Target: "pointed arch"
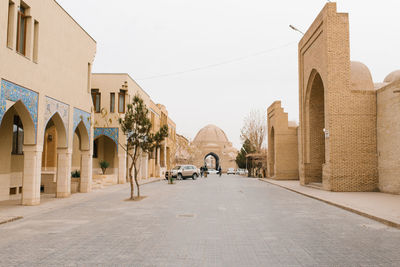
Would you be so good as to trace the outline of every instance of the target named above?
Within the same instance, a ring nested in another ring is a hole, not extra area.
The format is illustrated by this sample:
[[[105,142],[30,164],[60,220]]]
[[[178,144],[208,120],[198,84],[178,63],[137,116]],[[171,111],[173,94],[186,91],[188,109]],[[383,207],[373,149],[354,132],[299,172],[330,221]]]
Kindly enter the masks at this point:
[[[275,176],[275,131],[274,127],[271,127],[271,130],[269,134],[269,144],[268,144],[270,148],[270,154],[268,155],[270,160],[270,167],[269,165],[270,171],[270,175],[271,177]]]
[[[58,148],[66,148],[68,147],[67,134],[67,130],[66,128],[59,112],[55,112],[52,116],[45,124],[45,128],[46,128],[49,122],[52,120],[56,128],[58,140]]]
[[[80,144],[79,146],[80,150],[85,151],[91,150],[90,149],[90,141],[89,134],[85,125],[82,121],[77,125],[77,126],[75,130],[79,138]]]
[[[210,152],[206,154],[203,159],[204,159],[204,163],[205,165],[205,161],[208,156],[210,156],[214,157],[214,158],[216,161],[216,167],[217,171],[220,165],[220,160],[219,156],[215,153],[214,152]]]
[[[24,130],[24,145],[31,145],[36,144],[36,129],[35,124],[31,115],[29,111],[25,105],[21,100],[19,100],[9,108],[5,113],[3,117],[4,118],[11,109],[14,109],[17,114],[20,118],[22,122]]]
[[[325,162],[325,138],[324,134],[325,124],[325,92],[323,80],[319,72],[315,69],[313,69],[308,80],[304,109],[305,119],[303,150],[304,163],[309,164],[307,178],[306,176],[306,181],[313,182],[322,182],[322,173],[323,165]]]

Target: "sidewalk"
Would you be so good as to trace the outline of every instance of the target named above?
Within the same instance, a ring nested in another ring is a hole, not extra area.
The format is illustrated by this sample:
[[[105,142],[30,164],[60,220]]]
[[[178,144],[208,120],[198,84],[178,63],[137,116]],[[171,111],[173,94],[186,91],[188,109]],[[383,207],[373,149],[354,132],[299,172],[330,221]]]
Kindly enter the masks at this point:
[[[400,228],[400,195],[395,195],[377,192],[336,192],[326,191],[305,186],[301,186],[298,180],[292,181],[280,181],[269,179],[259,179],[259,180],[282,187],[289,190],[324,202],[344,209],[358,214],[380,222],[393,227]]]
[[[60,198],[58,199],[54,197],[54,194],[48,195],[43,194],[41,197],[41,204],[37,206],[23,206],[19,204],[21,200],[0,201],[0,225],[6,223],[36,215],[39,213],[43,213],[66,206],[81,202],[93,197],[106,194],[117,191],[122,190],[130,186],[128,182],[124,184],[113,185],[100,189],[96,189],[89,193],[79,193],[73,194],[67,198]],[[144,180],[139,181],[139,185],[143,185],[156,182],[163,180],[162,178],[149,178]]]

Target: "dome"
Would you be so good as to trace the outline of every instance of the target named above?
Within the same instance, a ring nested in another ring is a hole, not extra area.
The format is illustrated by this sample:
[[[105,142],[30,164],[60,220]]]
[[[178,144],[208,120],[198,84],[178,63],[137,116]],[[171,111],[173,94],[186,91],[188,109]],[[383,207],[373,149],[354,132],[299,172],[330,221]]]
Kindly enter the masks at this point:
[[[400,80],[400,70],[397,70],[392,72],[384,79],[384,83],[390,83]]]
[[[371,73],[366,65],[360,62],[352,61],[351,64],[351,89],[354,90],[374,90],[374,85],[372,79]]]
[[[207,126],[201,129],[197,134],[194,140],[192,141],[195,143],[204,143],[204,142],[216,144],[217,143],[228,143],[229,141],[226,135],[223,130],[222,130],[218,127],[214,125],[207,125]]]

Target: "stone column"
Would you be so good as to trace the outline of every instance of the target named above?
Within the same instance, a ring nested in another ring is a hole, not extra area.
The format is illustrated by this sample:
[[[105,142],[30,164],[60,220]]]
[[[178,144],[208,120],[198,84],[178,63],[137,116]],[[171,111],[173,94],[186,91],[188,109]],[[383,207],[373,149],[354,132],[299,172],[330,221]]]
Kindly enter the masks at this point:
[[[157,156],[156,154],[157,161],[155,163],[155,174],[158,179],[161,176],[160,171],[160,148],[157,148],[156,151]]]
[[[143,154],[142,161],[144,173],[144,179],[148,179],[149,177],[148,163],[149,159],[148,161],[149,156],[147,152],[146,154]]]
[[[126,154],[124,150],[121,151],[123,152],[119,152],[118,157],[118,184],[124,184],[126,181]]]
[[[24,155],[24,161],[23,182],[22,205],[31,206],[40,204],[40,197],[41,175],[41,167],[42,147],[38,145],[34,145],[30,146],[24,145],[23,149]]]
[[[166,169],[167,165],[167,145],[165,141],[164,143],[164,147],[163,151],[164,155],[164,160],[163,165]]]
[[[81,166],[80,190],[81,193],[87,193],[91,191],[92,183],[92,156],[91,151],[82,151],[81,154]]]
[[[65,149],[57,149],[57,182],[56,197],[59,198],[65,198],[70,196],[71,194],[71,166],[72,154],[70,150],[63,148]]]

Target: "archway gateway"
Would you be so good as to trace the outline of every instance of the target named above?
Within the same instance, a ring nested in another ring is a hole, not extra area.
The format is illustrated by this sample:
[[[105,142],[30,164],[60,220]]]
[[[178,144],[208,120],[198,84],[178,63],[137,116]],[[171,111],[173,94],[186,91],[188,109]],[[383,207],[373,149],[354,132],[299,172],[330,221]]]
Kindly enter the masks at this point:
[[[275,176],[275,131],[273,127],[271,129],[269,141],[270,143],[268,144],[270,149],[269,160],[269,176],[271,177]]]
[[[323,166],[325,162],[325,121],[324,98],[325,91],[322,79],[320,75],[317,71],[314,71],[310,77],[305,109],[306,113],[306,136],[307,140],[306,153],[306,162],[308,167],[305,173],[305,183],[322,183],[323,170]]]
[[[69,181],[70,177],[70,161],[71,153],[68,152],[67,135],[65,126],[58,112],[56,112],[49,120],[46,125],[44,133],[44,137],[42,159],[41,184],[40,182],[41,193],[48,194],[55,194],[56,197],[61,198],[68,197],[70,193]]]
[[[206,155],[205,154],[204,161],[204,166],[207,166],[209,168],[215,168],[217,171],[220,165],[220,160],[218,155],[212,152],[211,152]],[[207,162],[208,157],[209,158],[212,158],[216,161],[212,162]]]
[[[0,200],[21,200],[22,204],[27,205],[32,205],[39,204],[40,200],[38,193],[39,188],[37,187],[35,182],[38,174],[35,168],[35,160],[38,156],[35,148],[35,128],[33,120],[27,108],[21,101],[18,101],[7,110],[1,120],[0,129]]]
[[[117,145],[114,140],[113,140],[108,136],[104,135],[100,135],[95,138],[93,144],[93,179],[101,179],[105,178],[103,175],[107,175],[107,181],[116,184],[118,183],[119,165],[119,160],[117,150]],[[109,164],[104,174],[100,164],[103,161],[107,162]]]
[[[85,193],[91,191],[92,175],[92,156],[90,150],[89,134],[83,121],[80,121],[75,129],[73,137],[72,167],[72,172],[77,173],[79,177],[74,177],[69,179],[70,183],[72,178],[74,180],[70,185],[72,192],[80,192]]]

